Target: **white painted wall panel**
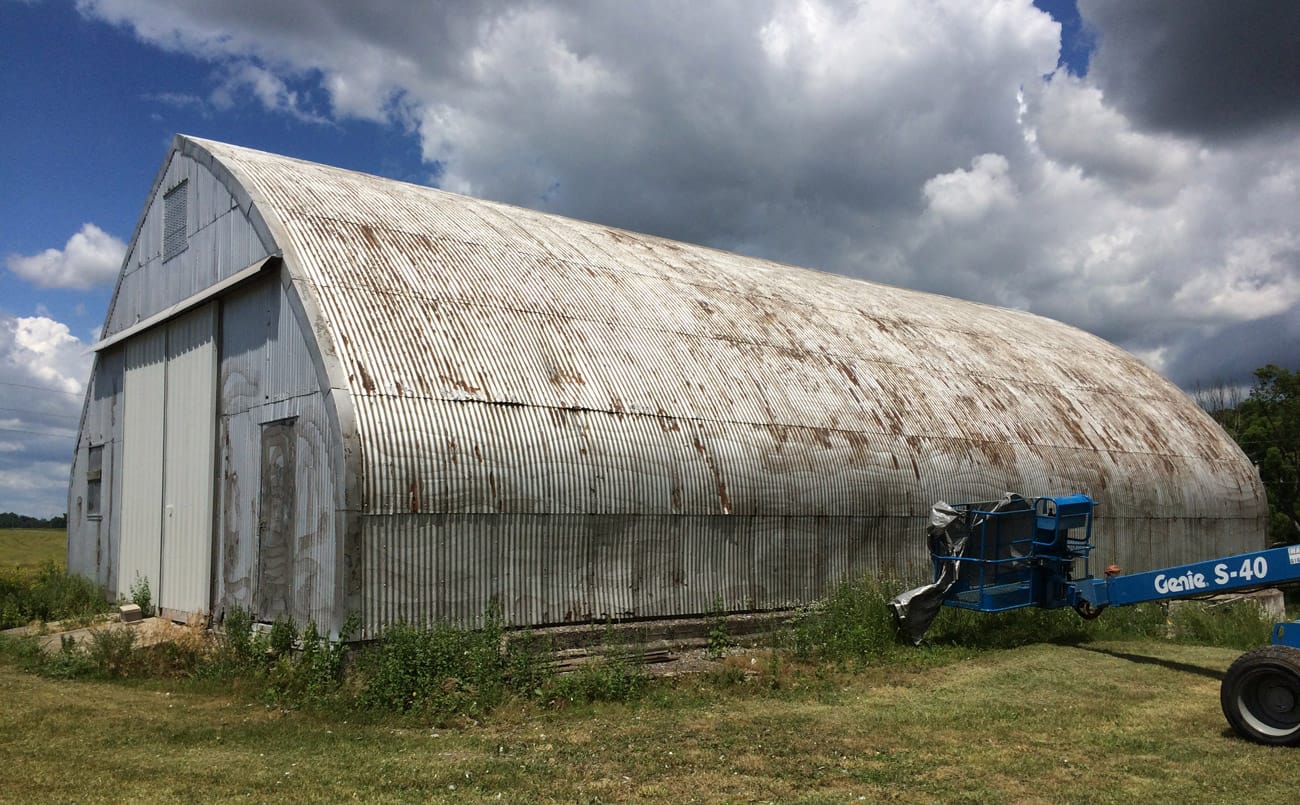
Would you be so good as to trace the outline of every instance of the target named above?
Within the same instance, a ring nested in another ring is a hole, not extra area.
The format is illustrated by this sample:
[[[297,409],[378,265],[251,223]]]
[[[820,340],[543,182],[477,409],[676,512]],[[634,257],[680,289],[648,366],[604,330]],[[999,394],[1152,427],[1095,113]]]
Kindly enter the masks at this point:
[[[166,332],[160,328],[143,333],[130,340],[126,347],[126,365],[124,383],[122,521],[116,590],[119,594],[126,595],[137,578],[147,579],[153,591],[157,591],[160,577],[161,519],[159,505],[162,500],[165,396]]]
[[[191,613],[210,609],[210,572],[213,523],[216,349],[215,342],[215,304],[210,304],[168,325],[167,389],[165,411],[165,477],[163,501],[162,579],[157,601],[160,607]]]

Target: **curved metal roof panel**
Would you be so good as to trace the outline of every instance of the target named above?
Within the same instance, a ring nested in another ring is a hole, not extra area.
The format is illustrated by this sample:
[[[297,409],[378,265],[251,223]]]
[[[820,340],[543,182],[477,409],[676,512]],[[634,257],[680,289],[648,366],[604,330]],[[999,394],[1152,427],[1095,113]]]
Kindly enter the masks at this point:
[[[1117,519],[1168,510],[1168,516],[1240,519],[1250,529],[1266,509],[1257,474],[1231,440],[1178,389],[1124,351],[1088,333],[1040,316],[798,268],[208,141],[190,140],[238,178],[276,232],[295,285],[321,311],[316,337],[340,368],[339,384],[353,399],[362,454],[363,509],[371,513],[854,514],[920,514],[939,496],[966,497],[1013,488],[1034,494],[1081,490],[1097,496]]]

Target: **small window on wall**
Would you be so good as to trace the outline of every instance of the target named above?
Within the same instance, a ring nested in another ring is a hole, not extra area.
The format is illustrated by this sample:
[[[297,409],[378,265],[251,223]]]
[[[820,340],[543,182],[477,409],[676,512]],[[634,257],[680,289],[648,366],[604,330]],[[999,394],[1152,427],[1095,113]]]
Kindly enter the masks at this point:
[[[89,453],[87,471],[86,514],[90,517],[102,517],[101,507],[102,481],[102,463],[103,445],[89,447]]]
[[[187,195],[188,181],[187,178],[168,191],[164,197],[163,262],[169,261],[187,248]]]

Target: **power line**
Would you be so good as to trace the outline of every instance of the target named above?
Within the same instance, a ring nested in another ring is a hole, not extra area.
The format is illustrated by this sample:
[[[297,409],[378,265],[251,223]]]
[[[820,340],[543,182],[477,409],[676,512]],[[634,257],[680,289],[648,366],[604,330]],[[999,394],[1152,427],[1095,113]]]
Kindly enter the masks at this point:
[[[28,409],[24,409],[5,407],[0,407],[0,411],[12,411],[10,412],[29,414],[58,419],[63,419],[73,421],[79,421],[79,417],[74,415],[66,414],[56,414]]]
[[[24,388],[63,394],[78,397],[82,397],[82,392],[72,392],[46,387],[4,381],[0,381],[0,385]]]
[[[60,433],[40,432],[21,429],[0,427],[0,431],[22,433],[32,435],[43,436],[55,438],[73,437],[77,434],[71,431],[64,433]]]

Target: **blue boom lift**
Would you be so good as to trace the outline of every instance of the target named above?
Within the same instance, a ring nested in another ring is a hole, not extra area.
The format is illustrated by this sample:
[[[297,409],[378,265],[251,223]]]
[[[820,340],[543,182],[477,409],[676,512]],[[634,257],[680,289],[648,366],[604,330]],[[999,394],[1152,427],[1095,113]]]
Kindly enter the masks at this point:
[[[1084,494],[1028,499],[1010,494],[1001,501],[953,505],[937,503],[931,512],[930,548],[934,565],[934,583],[903,594],[890,602],[901,631],[918,644],[941,604],[990,613],[1026,607],[1074,608],[1083,618],[1095,618],[1107,607],[1195,597],[1274,586],[1300,580],[1300,545],[1285,546],[1148,572],[1120,575],[1118,567],[1107,567],[1099,579],[1090,573],[1094,501]],[[1300,746],[1300,625],[1299,621],[1274,625],[1271,644],[1245,653],[1228,668],[1221,687],[1221,708],[1235,732],[1250,740],[1271,745]]]

